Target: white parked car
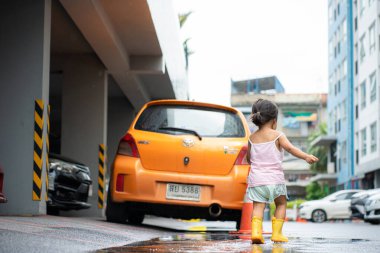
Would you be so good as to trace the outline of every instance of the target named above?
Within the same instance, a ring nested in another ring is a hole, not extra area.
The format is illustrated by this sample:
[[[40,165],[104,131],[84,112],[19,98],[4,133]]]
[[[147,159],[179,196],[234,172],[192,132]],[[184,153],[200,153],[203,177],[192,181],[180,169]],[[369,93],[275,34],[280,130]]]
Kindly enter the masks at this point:
[[[362,190],[342,190],[324,197],[323,199],[304,202],[300,207],[299,214],[301,218],[315,222],[323,222],[330,219],[349,219],[351,215],[350,204],[351,206],[351,199],[352,195],[361,191]]]
[[[366,213],[364,219],[370,223],[373,224],[380,224],[380,193],[378,193],[368,198],[366,202],[365,207]]]

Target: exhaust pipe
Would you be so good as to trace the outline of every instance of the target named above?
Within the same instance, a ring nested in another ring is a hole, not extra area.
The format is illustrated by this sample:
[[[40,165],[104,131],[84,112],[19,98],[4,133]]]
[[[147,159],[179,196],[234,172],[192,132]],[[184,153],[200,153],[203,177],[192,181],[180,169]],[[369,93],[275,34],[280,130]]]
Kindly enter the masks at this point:
[[[220,216],[222,212],[222,209],[220,205],[214,203],[209,206],[209,215],[214,218],[216,218]]]

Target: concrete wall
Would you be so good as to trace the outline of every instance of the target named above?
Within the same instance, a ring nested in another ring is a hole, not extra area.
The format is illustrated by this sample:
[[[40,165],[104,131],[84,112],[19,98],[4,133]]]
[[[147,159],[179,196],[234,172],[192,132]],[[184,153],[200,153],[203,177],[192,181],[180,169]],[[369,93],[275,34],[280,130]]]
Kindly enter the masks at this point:
[[[95,55],[91,54],[77,55],[67,56],[63,65],[62,110],[62,127],[61,154],[79,161],[90,167],[93,184],[93,196],[89,197],[89,201],[92,205],[91,209],[71,212],[73,214],[95,216],[101,215],[101,211],[97,209],[98,173],[98,153],[100,144],[107,146],[107,140],[106,136],[107,130],[107,91],[108,77],[105,68]]]
[[[1,118],[0,131],[0,161],[5,173],[4,192],[8,199],[8,203],[1,205],[0,214],[40,214],[45,212],[45,201],[32,201],[33,169],[34,108],[35,99],[43,99],[46,105],[48,101],[49,85],[48,87],[49,71],[50,37],[50,11],[51,5],[50,1],[39,0],[31,1],[11,0],[13,1],[2,1],[0,11],[0,53],[1,57],[0,66],[1,71],[0,80],[1,95],[0,104],[0,114]],[[43,168],[42,185],[46,182]],[[43,200],[45,195],[45,186],[42,193]]]
[[[107,162],[108,166],[107,175],[107,179],[109,176],[110,168],[115,157],[120,139],[123,137],[128,130],[135,116],[136,112],[126,97],[122,95],[123,96],[109,96],[108,103],[108,115],[107,138],[108,143],[107,148]],[[109,83],[110,87],[112,85],[117,88],[117,84],[110,78]]]

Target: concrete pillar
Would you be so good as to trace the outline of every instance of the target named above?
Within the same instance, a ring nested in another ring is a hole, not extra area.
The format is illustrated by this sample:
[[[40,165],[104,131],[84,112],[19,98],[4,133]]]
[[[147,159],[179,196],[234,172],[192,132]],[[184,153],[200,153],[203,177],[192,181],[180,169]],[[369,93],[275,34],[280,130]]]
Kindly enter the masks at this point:
[[[0,2],[0,53],[1,57],[0,64],[0,115],[1,119],[0,130],[0,161],[5,173],[4,192],[8,199],[8,203],[0,205],[0,214],[27,215],[45,214],[46,210],[45,198],[46,194],[45,187],[45,148],[42,149],[43,165],[41,178],[42,182],[41,201],[32,201],[33,176],[34,116],[34,104],[36,99],[42,99],[46,106],[48,102],[49,87],[48,83],[49,77],[51,10],[51,2],[47,0],[9,0]],[[46,136],[46,127],[44,127],[43,136]],[[43,141],[43,147],[45,147],[45,141]]]
[[[107,90],[108,80],[106,71],[103,65],[94,54],[82,54],[80,55],[73,55],[65,57],[65,62],[63,66],[62,107],[62,126],[61,149],[61,154],[79,161],[90,167],[93,184],[93,196],[89,197],[89,202],[92,206],[91,209],[69,212],[73,215],[77,215],[98,216],[102,215],[102,210],[98,209],[97,203],[98,181],[98,155],[99,145],[104,144],[107,148]]]
[[[131,104],[120,89],[119,89],[117,84],[116,84],[111,77],[108,84],[113,87],[113,93],[117,93],[115,91],[119,90],[119,94],[109,94],[108,105],[108,120],[107,135],[108,148],[107,150],[108,164],[110,167],[112,163],[117,151],[118,145],[120,140],[125,134],[129,128],[137,112],[136,112]],[[108,169],[106,178],[109,179],[110,174]]]

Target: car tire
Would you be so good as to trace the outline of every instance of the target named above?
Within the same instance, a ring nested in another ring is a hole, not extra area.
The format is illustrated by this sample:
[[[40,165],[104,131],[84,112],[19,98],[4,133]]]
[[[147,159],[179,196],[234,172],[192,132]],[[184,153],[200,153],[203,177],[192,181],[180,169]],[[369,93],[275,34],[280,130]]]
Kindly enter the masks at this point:
[[[111,197],[110,190],[111,189],[109,186],[107,196],[106,216],[106,220],[109,222],[120,223],[126,223],[127,218],[126,205],[123,203],[119,203],[113,202]]]
[[[139,225],[142,224],[145,216],[143,213],[132,212],[128,214],[128,223],[135,225]]]
[[[54,206],[47,205],[47,207],[46,211],[48,215],[50,215],[59,216],[60,215],[60,211],[59,208],[58,208]]]
[[[327,217],[326,212],[320,209],[317,209],[313,211],[311,217],[312,222],[319,223],[325,222],[327,219]]]
[[[236,222],[236,230],[239,231],[240,229],[241,218],[240,215],[238,219],[237,217],[234,221]]]
[[[370,224],[375,225],[376,225],[380,224],[380,220],[367,220]]]

